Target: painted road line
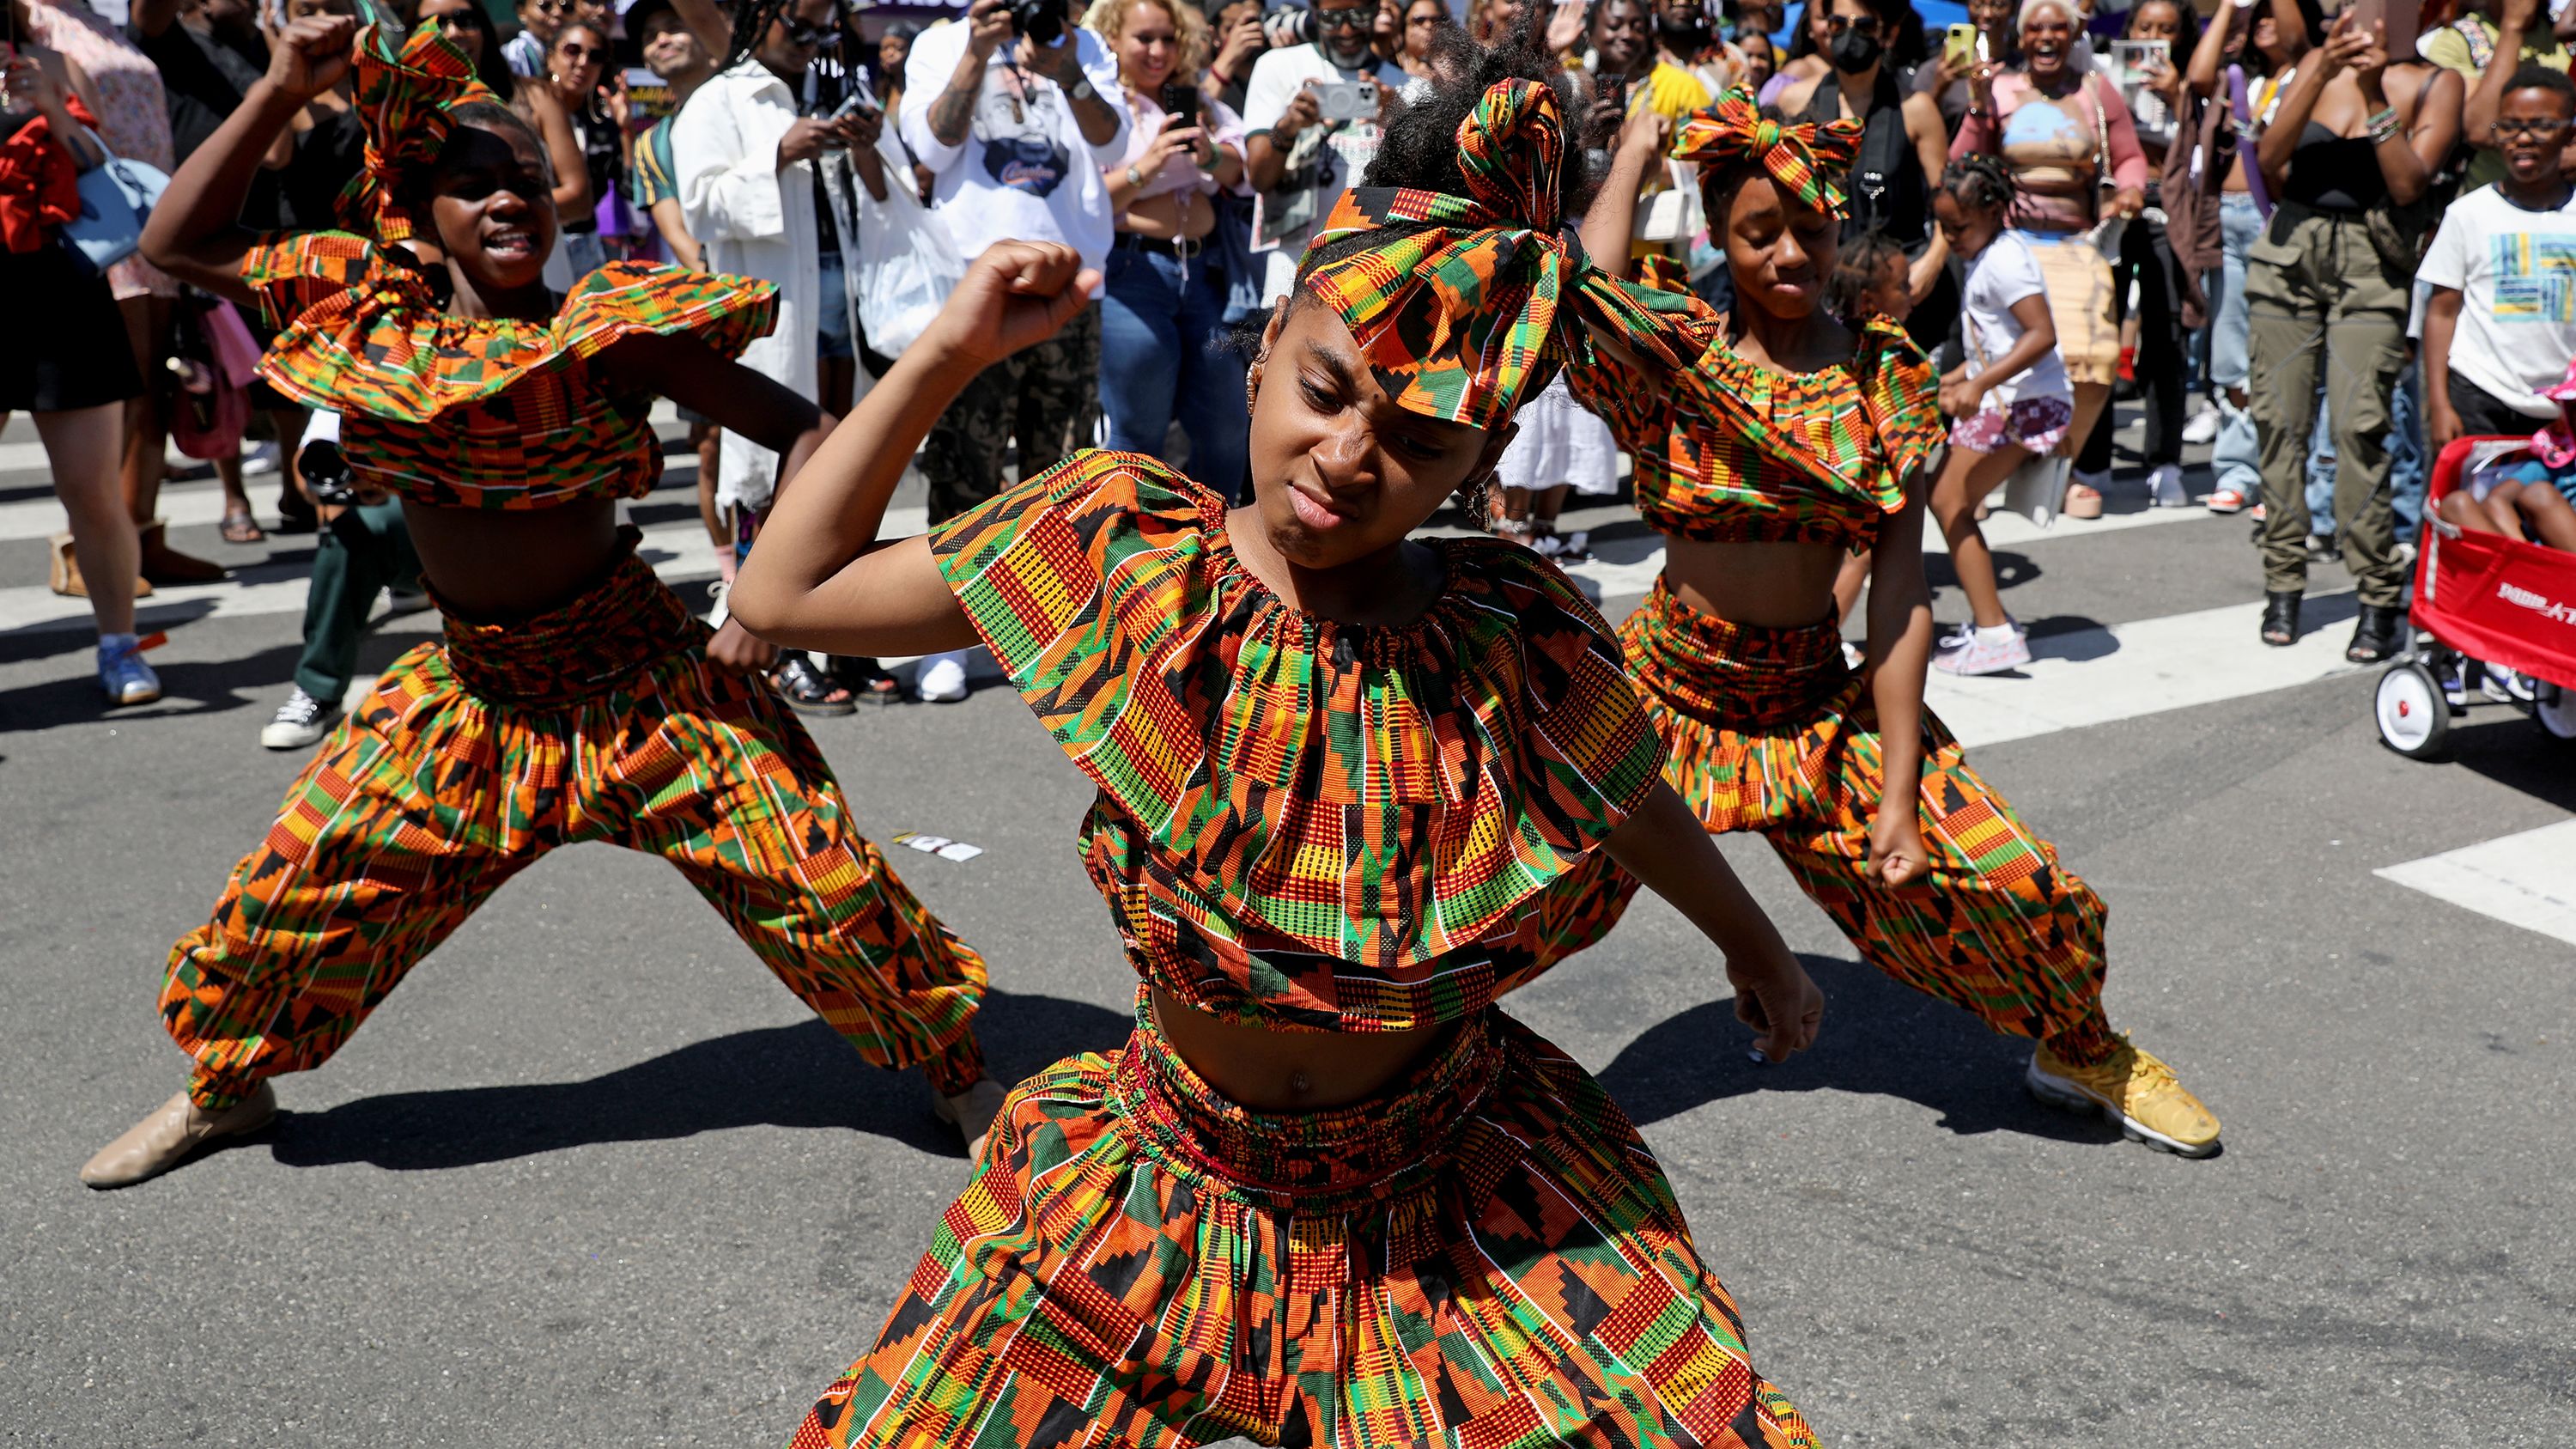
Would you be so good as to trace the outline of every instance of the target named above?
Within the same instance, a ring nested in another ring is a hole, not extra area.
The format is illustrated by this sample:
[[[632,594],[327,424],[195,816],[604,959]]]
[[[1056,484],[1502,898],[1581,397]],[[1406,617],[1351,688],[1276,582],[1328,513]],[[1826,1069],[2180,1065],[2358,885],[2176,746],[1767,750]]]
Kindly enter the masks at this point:
[[[144,628],[174,627],[199,618],[302,613],[310,568],[300,562],[249,566],[235,571],[234,578],[214,584],[165,587],[138,603],[138,618]],[[0,588],[0,634],[91,628],[92,620],[85,601],[56,595],[43,585]],[[643,528],[637,552],[660,573],[671,578],[704,577],[715,570],[706,533],[695,519]],[[926,509],[915,505],[890,509],[884,525],[887,536],[900,537],[922,532],[927,528]]]
[[[2503,837],[2374,871],[2375,875],[2446,902],[2564,942],[2576,944],[2576,819]]]
[[[2258,635],[2260,601],[2034,637],[2032,663],[2010,675],[1965,678],[1931,671],[1924,700],[1964,743],[1973,747],[2102,724],[2279,690],[2361,670],[2343,658],[2349,632],[2335,624],[2316,625],[2292,647],[2277,648],[2262,643]],[[2351,596],[2344,592],[2309,595],[2310,610]]]

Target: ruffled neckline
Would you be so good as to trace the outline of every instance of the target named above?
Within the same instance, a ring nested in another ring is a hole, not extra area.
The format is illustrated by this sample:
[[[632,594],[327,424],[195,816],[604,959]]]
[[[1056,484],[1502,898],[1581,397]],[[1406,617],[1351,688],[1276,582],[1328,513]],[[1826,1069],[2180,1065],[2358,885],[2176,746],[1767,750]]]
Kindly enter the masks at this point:
[[[464,318],[447,312],[422,273],[388,262],[380,247],[366,243],[337,289],[302,278],[302,290],[315,293],[285,327],[262,361],[262,376],[299,402],[409,423],[429,423],[449,410],[487,400],[538,374],[569,368],[629,337],[645,333],[689,333],[728,358],[775,325],[775,284],[631,261],[610,261],[576,284],[549,319]],[[296,240],[311,245],[334,234],[316,233]]]
[[[1723,326],[1682,383],[1695,390],[1739,404],[1725,412],[1728,421],[1768,457],[1791,468],[1830,491],[1869,502],[1886,514],[1901,511],[1907,500],[1906,479],[1929,452],[1913,436],[1920,431],[1901,415],[1906,400],[1881,396],[1886,381],[1896,380],[1899,393],[1907,387],[1899,375],[1906,365],[1925,366],[1920,350],[1900,326],[1881,315],[1863,321],[1852,357],[1810,371],[1793,373],[1765,367],[1734,350]],[[1879,446],[1856,449],[1841,467],[1799,438],[1785,437],[1771,425],[1773,397],[1783,390],[1843,377],[1852,380]]]
[[[1659,778],[1663,754],[1622,671],[1616,639],[1572,582],[1533,552],[1499,539],[1431,539],[1445,570],[1441,589],[1417,618],[1394,624],[1346,624],[1296,609],[1245,567],[1226,536],[1223,500],[1147,458],[1088,453],[945,526],[932,539],[944,574],[1034,711],[1191,898],[1226,917],[1370,968],[1417,964],[1465,947],[1589,851],[1637,807]]]

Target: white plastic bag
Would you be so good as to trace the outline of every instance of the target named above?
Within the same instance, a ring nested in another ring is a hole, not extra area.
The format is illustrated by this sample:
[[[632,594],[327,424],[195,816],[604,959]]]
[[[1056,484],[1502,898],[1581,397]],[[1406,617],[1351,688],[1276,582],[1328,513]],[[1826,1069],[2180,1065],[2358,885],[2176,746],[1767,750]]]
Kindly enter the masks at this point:
[[[920,204],[913,190],[913,169],[888,126],[877,144],[889,190],[887,200],[879,203],[862,184],[855,189],[861,217],[857,269],[851,283],[869,346],[887,357],[897,356],[922,335],[966,270],[942,218]]]

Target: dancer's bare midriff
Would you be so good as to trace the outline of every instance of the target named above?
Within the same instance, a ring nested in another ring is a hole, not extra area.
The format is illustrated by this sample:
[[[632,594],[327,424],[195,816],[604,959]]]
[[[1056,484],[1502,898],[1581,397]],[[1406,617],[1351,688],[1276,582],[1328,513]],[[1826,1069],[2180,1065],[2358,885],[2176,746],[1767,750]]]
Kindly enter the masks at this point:
[[[1835,545],[1811,542],[1713,542],[1668,536],[1664,576],[1667,586],[1690,608],[1729,622],[1759,628],[1801,628],[1834,616],[1833,585],[1847,551]]]
[[[1156,1022],[1180,1059],[1222,1095],[1247,1109],[1263,1112],[1323,1111],[1377,1096],[1454,1030],[1449,1024],[1396,1032],[1358,1034],[1276,1031],[1232,1024],[1195,1008],[1158,987],[1151,990]]]
[[[541,614],[570,602],[605,576],[620,551],[614,499],[587,498],[537,510],[489,510],[405,505],[404,514],[427,581],[442,606],[468,619],[501,621]]]

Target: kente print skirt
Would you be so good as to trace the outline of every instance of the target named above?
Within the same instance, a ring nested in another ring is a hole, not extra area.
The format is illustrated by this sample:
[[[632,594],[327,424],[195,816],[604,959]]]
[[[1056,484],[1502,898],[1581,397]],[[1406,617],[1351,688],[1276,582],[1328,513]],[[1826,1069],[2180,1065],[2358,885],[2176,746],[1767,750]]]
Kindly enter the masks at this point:
[[[855,827],[832,774],[801,725],[763,685],[705,659],[706,627],[631,553],[599,584],[557,610],[507,626],[448,618],[444,643],[424,643],[401,656],[323,745],[294,784],[266,837],[236,867],[209,920],[174,946],[160,1006],[167,1030],[196,1061],[190,1094],[209,1111],[235,1104],[267,1076],[319,1066],[423,957],[514,874],[555,847],[599,839],[667,857],[786,985],[875,1065],[920,1066],[942,1092],[960,1092],[983,1071],[972,1024],[987,979],[983,962],[922,907]]]
[[[1310,1446],[1807,1446],[1816,1442],[1795,1409],[1751,1368],[1736,1307],[1698,1258],[1664,1175],[1630,1124],[1579,1065],[1494,1008],[1472,1015],[1385,1096],[1342,1110],[1286,1116],[1249,1112],[1219,1095],[1173,1053],[1141,1001],[1134,1035],[1122,1051],[1073,1057],[1019,1085],[1002,1108],[975,1181],[948,1210],[875,1348],[826,1390],[791,1446],[1106,1446],[1170,1449],[1228,1439]]]

